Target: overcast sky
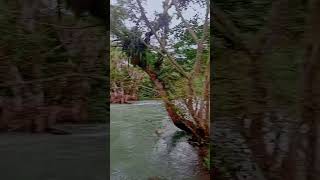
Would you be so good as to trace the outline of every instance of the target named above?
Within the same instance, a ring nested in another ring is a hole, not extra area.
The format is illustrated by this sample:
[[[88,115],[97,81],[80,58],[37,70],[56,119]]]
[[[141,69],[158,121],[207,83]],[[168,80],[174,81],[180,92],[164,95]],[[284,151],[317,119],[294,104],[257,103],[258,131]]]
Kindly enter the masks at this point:
[[[197,4],[191,4],[187,10],[183,10],[182,13],[185,19],[188,20],[192,19],[196,14],[200,17],[198,23],[202,24],[205,18],[205,15],[206,9]],[[154,17],[154,12],[159,12],[157,13],[163,12],[162,2],[165,0],[145,0],[147,1],[143,4],[145,11],[146,9],[147,16],[150,21],[154,20],[155,16]],[[177,20],[176,17],[174,19],[173,17],[170,26],[170,28],[174,28],[173,27],[181,22],[181,19]],[[176,38],[172,35],[170,35],[168,39],[169,41],[174,42],[176,41]],[[171,15],[176,12],[174,7],[172,7],[168,12],[170,16]],[[135,25],[136,24],[130,23],[128,20],[124,23],[129,27],[131,27]],[[151,44],[158,44],[155,38],[151,38]],[[117,0],[111,0],[111,4],[117,4]],[[191,48],[196,48],[196,46],[192,46]]]
[[[143,3],[143,5],[146,11],[148,19],[151,20],[155,19],[154,18],[154,13],[155,11],[158,12],[158,13],[163,11],[162,4],[163,0],[146,0],[146,3]],[[188,20],[192,18],[194,15],[198,14],[200,19],[200,20],[204,21],[205,13],[206,10],[198,5],[199,4],[193,4],[186,10],[182,11],[183,16]],[[181,20],[176,20],[176,18],[173,18],[171,24],[171,28],[181,22],[179,21]],[[169,14],[171,15],[176,12],[175,11],[173,7],[169,10]],[[116,4],[117,2],[117,0],[111,0],[111,4]],[[130,25],[128,22],[127,25]]]

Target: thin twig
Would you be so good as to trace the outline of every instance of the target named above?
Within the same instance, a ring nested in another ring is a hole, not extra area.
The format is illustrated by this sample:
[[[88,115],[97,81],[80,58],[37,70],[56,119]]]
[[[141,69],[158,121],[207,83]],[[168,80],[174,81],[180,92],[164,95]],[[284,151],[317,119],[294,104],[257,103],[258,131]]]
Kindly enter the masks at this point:
[[[173,0],[173,4],[175,5],[178,17],[180,17],[182,21],[185,25],[186,26],[188,31],[196,43],[198,43],[199,39],[195,32],[191,27],[191,26],[186,20],[183,16],[180,9],[179,8],[177,2],[174,0]]]
[[[185,77],[185,78],[190,79],[190,76],[185,71],[175,60],[166,50],[162,43],[160,38],[157,36],[156,32],[152,26],[150,22],[146,16],[145,12],[140,0],[137,0],[137,2],[141,12],[141,15],[145,22],[148,27],[149,28],[150,28],[153,33],[158,41],[160,45],[161,50],[153,49],[156,51],[161,55],[165,57],[166,56],[169,60],[172,65],[177,69],[179,73]],[[150,46],[143,41],[145,45],[147,45],[149,48]]]

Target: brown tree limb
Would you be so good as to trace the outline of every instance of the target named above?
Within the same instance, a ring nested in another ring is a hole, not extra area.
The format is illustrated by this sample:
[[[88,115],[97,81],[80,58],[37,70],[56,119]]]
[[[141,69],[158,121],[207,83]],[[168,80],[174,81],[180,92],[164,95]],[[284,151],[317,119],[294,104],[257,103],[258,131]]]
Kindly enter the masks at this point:
[[[187,73],[175,60],[175,58],[167,51],[165,46],[166,42],[166,34],[163,35],[161,39],[156,32],[157,30],[151,24],[146,15],[143,7],[140,0],[136,0],[138,5],[141,13],[141,17],[145,22],[147,26],[155,36],[158,41],[160,45],[160,50],[157,48],[150,48],[151,46],[143,41],[145,45],[149,48],[154,50],[158,52],[161,56],[166,57],[169,61],[182,76],[188,80],[188,86],[187,84],[188,92],[188,96],[186,102],[187,107],[193,118],[195,124],[191,121],[185,119],[179,114],[177,112],[176,106],[169,100],[165,90],[164,91],[163,83],[157,76],[157,74],[149,67],[144,68],[144,71],[149,75],[151,79],[154,83],[158,90],[165,104],[167,110],[174,124],[181,129],[191,134],[199,139],[206,139],[208,136],[208,128],[205,128],[202,121],[196,116],[195,109],[198,107],[194,107],[195,92],[194,87],[193,81],[194,81],[192,74]],[[199,41],[198,36],[196,42],[198,43],[197,58],[200,62],[203,52],[203,42],[200,42]],[[164,4],[164,10],[163,14],[166,14],[168,10],[171,5],[169,5],[170,1],[166,0]],[[208,21],[209,11],[207,8],[206,19],[204,28],[204,31],[208,31]],[[194,31],[190,28],[189,34],[193,32],[195,36],[196,35]],[[207,32],[204,32],[203,40],[204,42]],[[174,4],[174,1],[171,3]]]
[[[142,5],[140,0],[136,0],[140,9],[141,13],[141,15],[146,24],[149,29],[151,29],[152,33],[154,34],[160,45],[160,49],[162,50],[158,50],[154,48],[153,49],[163,56],[165,57],[166,56],[170,62],[178,71],[178,72],[186,78],[188,79],[190,78],[188,74],[185,71],[174,59],[166,50],[161,40],[158,35],[157,35],[155,30],[152,26],[150,22],[146,16],[145,11]],[[151,47],[151,46],[147,44],[143,41],[142,42],[149,47]]]
[[[173,0],[173,5],[174,3],[177,13],[178,17],[180,17],[182,21],[185,25],[188,31],[195,42],[198,43],[199,41],[199,37],[197,36],[195,32],[191,27],[191,26],[186,20],[183,16],[181,10],[180,10],[176,1],[177,0]]]
[[[196,60],[194,67],[193,73],[196,77],[199,74],[202,60],[204,47],[204,43],[207,37],[209,29],[209,18],[210,6],[210,2],[208,0],[206,1],[207,5],[205,19],[205,21],[203,25],[203,34],[199,42],[198,43],[198,47],[197,51]]]
[[[166,57],[167,57],[170,63],[175,67],[179,74],[186,78],[186,79],[190,79],[190,75],[183,69],[183,67],[178,64],[173,56],[172,56],[164,49],[160,50],[157,48],[153,46],[146,44],[142,39],[142,41],[148,48],[153,50],[160,54],[161,56]]]

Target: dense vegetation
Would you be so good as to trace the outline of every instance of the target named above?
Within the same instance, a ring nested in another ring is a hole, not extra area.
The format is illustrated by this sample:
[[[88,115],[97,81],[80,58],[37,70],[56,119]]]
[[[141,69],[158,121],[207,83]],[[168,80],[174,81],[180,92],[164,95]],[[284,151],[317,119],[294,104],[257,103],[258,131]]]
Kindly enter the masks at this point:
[[[114,37],[114,45],[120,47],[125,56],[122,60],[122,64],[127,63],[127,71],[135,67],[139,68],[151,81],[154,89],[162,99],[172,121],[176,126],[192,135],[195,140],[201,143],[208,142],[209,132],[209,47],[208,39],[209,23],[209,1],[164,1],[162,5],[162,12],[157,12],[154,14],[155,18],[153,21],[147,17],[143,1],[138,0],[136,1],[118,1],[117,4],[111,5],[111,33]],[[190,7],[195,4],[201,7],[204,13],[204,17],[200,18],[199,14],[195,14],[194,19],[185,19],[182,14],[186,10]],[[173,18],[179,19],[179,23],[173,27],[169,27]],[[130,27],[125,22],[126,20],[131,22],[136,25]],[[131,76],[131,83],[136,83],[135,78]],[[169,13],[169,10],[175,10],[176,14]],[[121,85],[125,85],[123,80]],[[123,92],[129,91],[125,89]],[[117,83],[114,83],[115,88]]]
[[[110,59],[110,81],[111,87],[110,91],[111,95],[111,103],[129,103],[130,100],[133,101],[150,99],[154,99],[158,98],[158,93],[154,88],[152,83],[145,73],[140,69],[131,65],[128,61],[128,59],[124,53],[118,48],[112,48],[110,52],[111,52]]]
[[[80,9],[81,4],[74,6],[72,2],[68,1],[73,10],[69,9],[66,1],[57,1],[53,4],[48,1],[12,1],[0,0],[0,27],[1,31],[0,44],[0,72],[1,76],[0,85],[0,129],[5,131],[22,130],[41,132],[49,130],[55,124],[61,122],[90,122],[105,121],[107,113],[107,87],[105,83],[107,80],[106,43],[105,25],[101,22],[102,15],[96,13],[85,15],[85,12],[90,11],[90,6],[84,6],[88,9]]]

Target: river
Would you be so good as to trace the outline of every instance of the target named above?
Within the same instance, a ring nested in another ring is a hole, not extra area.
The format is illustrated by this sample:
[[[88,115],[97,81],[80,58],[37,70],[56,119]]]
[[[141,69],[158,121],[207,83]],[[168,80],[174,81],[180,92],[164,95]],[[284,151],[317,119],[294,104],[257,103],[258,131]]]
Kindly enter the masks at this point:
[[[111,116],[110,155],[111,159],[110,180],[146,180],[150,177],[161,177],[168,180],[195,180],[200,178],[203,174],[201,163],[198,157],[197,149],[193,147],[186,142],[187,137],[171,123],[160,101],[141,101],[133,104],[125,105],[111,105]],[[109,162],[107,152],[109,152],[107,144],[107,131],[108,127],[104,124],[80,125],[71,125],[73,124],[60,127],[73,133],[69,135],[36,134],[16,133],[8,133],[0,134],[0,155],[1,161],[0,165],[1,175],[1,179],[8,180],[19,180],[23,179],[38,180],[104,180],[109,179],[109,174],[106,169]],[[163,133],[159,136],[155,134],[155,129],[162,129]]]
[[[106,152],[108,152],[106,126],[105,124],[94,124],[90,125],[86,124],[82,125],[74,125],[64,125],[60,127],[73,133],[70,135],[34,134],[24,133],[8,133],[0,134],[0,157],[1,161],[0,166],[0,180],[106,180],[110,177],[107,171],[107,164],[109,160]]]
[[[198,156],[197,149],[188,143],[186,135],[172,124],[161,101],[141,101],[131,104],[112,104],[110,109],[111,123],[111,133],[110,138],[111,142],[110,146],[111,150],[110,154],[111,160],[111,180],[146,180],[151,177],[161,177],[161,179],[174,180],[193,180],[202,179],[202,163]],[[155,133],[159,128],[161,132],[160,135]]]

